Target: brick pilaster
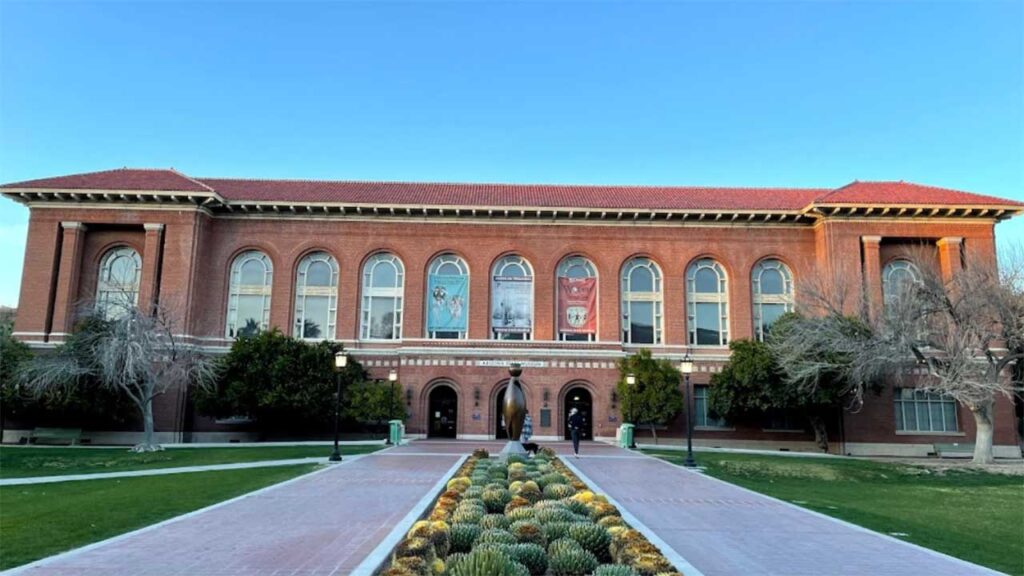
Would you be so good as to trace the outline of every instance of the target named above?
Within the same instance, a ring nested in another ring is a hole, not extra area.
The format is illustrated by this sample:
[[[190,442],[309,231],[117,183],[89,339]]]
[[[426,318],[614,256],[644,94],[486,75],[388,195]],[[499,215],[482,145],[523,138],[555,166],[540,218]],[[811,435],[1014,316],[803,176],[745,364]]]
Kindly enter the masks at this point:
[[[861,236],[863,264],[863,279],[865,294],[870,315],[873,319],[881,312],[883,301],[881,270],[880,247],[881,236]]]
[[[138,304],[139,308],[147,313],[151,312],[158,301],[159,293],[159,280],[162,258],[162,244],[164,225],[156,223],[144,223],[145,235],[144,252],[142,256],[142,265],[140,291]]]
[[[945,282],[950,282],[956,274],[960,272],[962,268],[961,253],[961,247],[964,240],[960,237],[945,237],[938,240],[936,243],[938,250],[940,270],[942,277]]]
[[[55,339],[61,339],[72,330],[76,314],[76,308],[79,304],[77,299],[85,232],[85,225],[80,222],[70,221],[65,221],[60,223],[62,231],[61,254],[58,266],[58,272],[51,329],[51,336]]]

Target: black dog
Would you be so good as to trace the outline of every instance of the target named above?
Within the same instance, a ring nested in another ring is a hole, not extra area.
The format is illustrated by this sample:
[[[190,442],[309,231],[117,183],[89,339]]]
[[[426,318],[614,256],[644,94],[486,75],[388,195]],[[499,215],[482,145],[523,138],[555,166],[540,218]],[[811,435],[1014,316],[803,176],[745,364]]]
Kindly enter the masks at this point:
[[[535,456],[538,454],[539,446],[537,443],[527,442],[523,442],[522,445],[525,450],[529,453],[531,453]]]

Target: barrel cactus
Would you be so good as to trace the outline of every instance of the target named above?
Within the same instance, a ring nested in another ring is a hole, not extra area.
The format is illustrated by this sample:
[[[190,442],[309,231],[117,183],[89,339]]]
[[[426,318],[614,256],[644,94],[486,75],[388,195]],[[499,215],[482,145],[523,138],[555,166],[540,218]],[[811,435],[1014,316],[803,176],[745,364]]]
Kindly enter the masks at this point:
[[[589,516],[589,510],[585,502],[578,500],[574,498],[568,498],[563,500],[569,510],[575,513]]]
[[[515,561],[507,555],[495,550],[486,550],[472,553],[448,563],[445,573],[448,576],[529,576],[529,570],[523,565]]]
[[[620,564],[606,564],[598,567],[592,576],[640,576],[632,567]]]
[[[538,483],[542,489],[543,488],[552,484],[564,484],[568,481],[562,474],[555,472],[550,472],[548,473],[543,473],[538,479]]]
[[[566,484],[558,483],[552,483],[546,485],[543,490],[544,497],[551,500],[560,500],[564,498],[570,497],[575,494],[575,489]]]
[[[549,556],[549,570],[556,576],[583,576],[592,573],[597,567],[599,563],[597,558],[591,553],[585,550],[579,549],[565,549],[557,552]]]
[[[604,502],[594,501],[587,505],[590,517],[595,521],[597,521],[607,516],[618,516],[619,514],[618,510],[612,505]]]
[[[660,551],[652,544],[645,540],[644,541],[631,543],[618,550],[617,555],[615,558],[616,562],[635,566],[635,560],[641,556],[650,555],[659,555]]]
[[[674,569],[671,563],[660,554],[656,553],[643,554],[637,557],[632,561],[631,566],[642,576],[654,576],[659,573],[673,571]]]
[[[512,522],[503,514],[488,514],[481,518],[478,524],[483,529],[493,529],[491,528],[507,529]]]
[[[436,554],[441,557],[446,557],[450,549],[450,528],[445,522],[435,521],[418,521],[410,530],[407,535],[409,537],[417,537],[424,538],[430,541],[434,546]]]
[[[435,550],[432,542],[425,538],[413,537],[404,539],[396,548],[393,554],[393,560],[406,557],[417,557],[422,558],[425,562],[430,563],[436,558]]]
[[[523,497],[515,496],[507,503],[504,509],[505,514],[508,515],[512,512],[518,509],[523,508],[527,508],[531,506],[531,502]]]
[[[548,566],[548,559],[545,549],[540,545],[529,543],[522,543],[512,547],[512,557],[517,561],[527,567],[531,575],[536,576],[545,574]]]
[[[451,526],[450,531],[451,551],[458,552],[469,552],[472,548],[474,542],[480,536],[482,529],[477,525],[473,523],[456,523]]]
[[[531,521],[517,521],[511,525],[509,531],[515,536],[517,541],[521,543],[530,543],[542,546],[546,546],[547,540],[539,524]]]
[[[482,493],[482,499],[488,511],[494,513],[500,513],[504,511],[505,507],[512,499],[510,492],[506,489],[488,488]]]
[[[453,524],[477,524],[485,515],[485,511],[481,508],[472,506],[464,507],[459,506],[452,515],[451,518]]]
[[[394,561],[393,566],[402,568],[418,576],[431,576],[431,564],[419,557],[403,557]]]
[[[570,537],[577,542],[586,550],[595,555],[598,559],[603,560],[610,559],[609,548],[611,537],[606,528],[593,524],[576,523],[571,525],[568,532]]]
[[[474,544],[492,543],[513,544],[517,543],[515,536],[509,531],[501,529],[490,529],[486,530],[483,530],[476,540]]]
[[[617,526],[626,526],[624,520],[619,516],[606,516],[597,521],[597,524],[606,528],[609,528]]]
[[[447,483],[447,489],[455,491],[461,494],[465,492],[472,484],[471,478],[462,476],[454,478]]]
[[[505,507],[505,516],[508,516],[508,519],[514,522],[521,520],[531,520],[537,513],[537,511],[530,507],[529,503],[524,500],[522,501],[527,503],[515,507],[511,506],[519,502],[509,502],[508,506]]]
[[[571,522],[574,517],[573,513],[563,508],[561,509],[555,508],[553,509],[541,509],[536,511],[535,516],[536,521],[541,524],[544,525],[557,522]]]
[[[532,481],[527,481],[520,486],[516,495],[516,497],[525,499],[531,504],[539,501],[544,497],[536,483]]]

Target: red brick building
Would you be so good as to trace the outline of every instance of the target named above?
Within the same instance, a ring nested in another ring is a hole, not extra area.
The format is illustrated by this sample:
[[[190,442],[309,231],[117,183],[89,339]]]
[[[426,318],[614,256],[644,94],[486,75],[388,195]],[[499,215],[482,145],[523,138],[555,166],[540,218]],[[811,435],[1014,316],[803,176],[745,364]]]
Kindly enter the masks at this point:
[[[270,327],[310,339],[331,338],[340,341],[378,377],[396,370],[409,413],[408,431],[415,435],[485,439],[502,433],[497,409],[510,361],[520,362],[537,438],[562,438],[567,409],[576,405],[586,413],[593,437],[613,437],[621,420],[614,388],[619,375],[614,362],[638,349],[649,348],[657,356],[679,361],[688,350],[695,359],[696,444],[811,449],[814,436],[784,414],[773,415],[760,425],[733,425],[716,419],[704,402],[707,381],[728,357],[728,340],[760,337],[774,319],[794,306],[794,294],[818,269],[841,270],[854,291],[866,290],[870,306],[880,306],[887,283],[914,274],[922,244],[945,273],[995,258],[994,223],[1024,211],[1024,204],[992,197],[901,182],[855,182],[837,189],[788,189],[353,182],[193,178],[172,170],[121,169],[3,185],[3,195],[30,206],[31,214],[16,331],[18,337],[40,348],[55,346],[70,332],[76,305],[121,290],[141,302],[157,301],[181,311],[183,335],[207,349],[224,352],[238,333]],[[853,454],[927,454],[936,443],[972,442],[974,422],[967,410],[941,398],[890,388],[855,414],[836,415],[832,434],[837,450]],[[228,424],[185,417],[184,394],[179,390],[160,398],[157,427],[166,440],[179,439],[186,426],[195,440],[222,440],[246,436]],[[1013,404],[1002,398],[996,403],[996,455],[1020,457]],[[679,438],[685,423],[680,419],[658,435]],[[94,442],[125,436],[96,431]]]

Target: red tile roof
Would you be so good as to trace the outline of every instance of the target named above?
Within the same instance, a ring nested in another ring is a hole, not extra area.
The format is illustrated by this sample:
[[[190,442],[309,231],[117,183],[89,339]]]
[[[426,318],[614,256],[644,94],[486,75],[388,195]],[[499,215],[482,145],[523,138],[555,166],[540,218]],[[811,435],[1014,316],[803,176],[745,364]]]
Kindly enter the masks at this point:
[[[148,192],[165,191],[215,193],[228,202],[334,203],[421,206],[628,209],[710,210],[765,210],[798,211],[813,204],[886,205],[1024,206],[1024,203],[965,192],[901,182],[855,182],[838,189],[818,188],[746,188],[574,185],[377,182],[290,180],[260,180],[213,178],[192,178],[171,169],[123,169],[26,181],[2,185],[0,189],[111,190]]]

